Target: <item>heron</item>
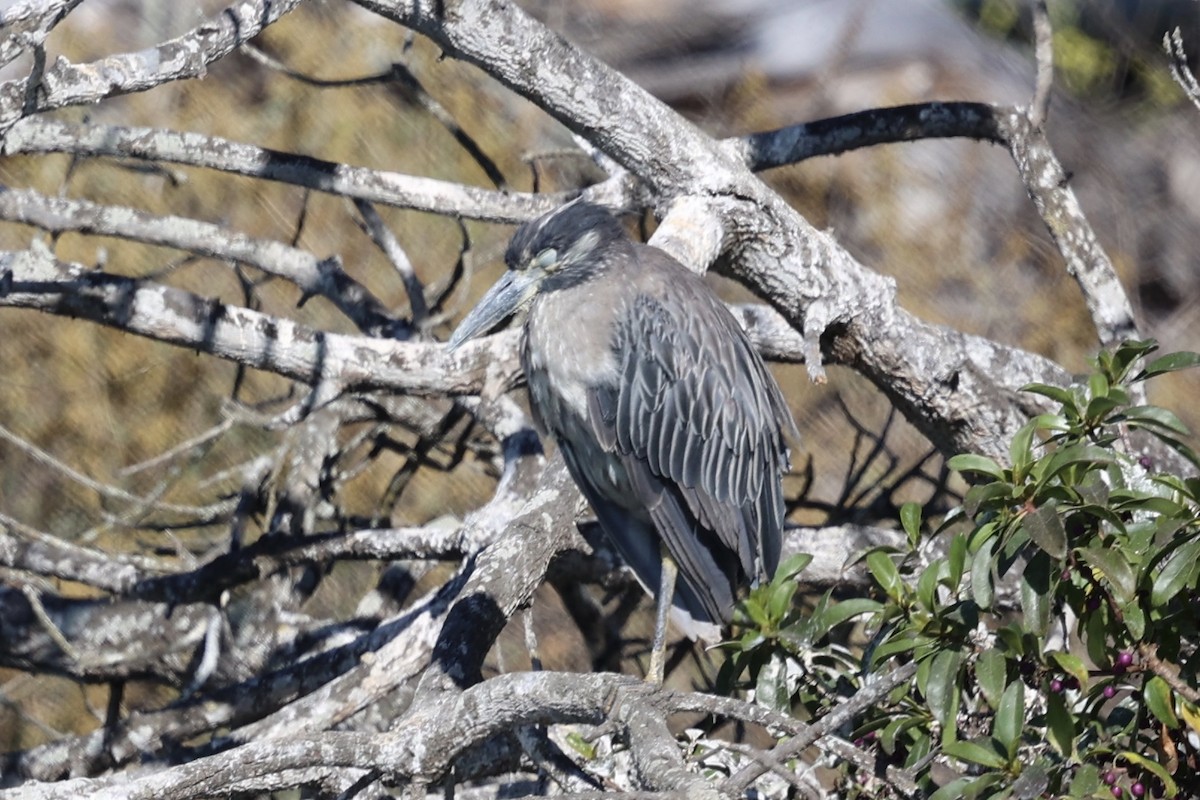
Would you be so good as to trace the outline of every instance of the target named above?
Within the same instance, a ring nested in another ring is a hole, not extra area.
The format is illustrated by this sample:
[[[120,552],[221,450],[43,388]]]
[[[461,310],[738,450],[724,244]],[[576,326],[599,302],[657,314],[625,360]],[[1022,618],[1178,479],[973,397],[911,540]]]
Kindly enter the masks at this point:
[[[618,218],[601,206],[577,199],[519,227],[505,252],[506,272],[459,324],[448,343],[453,350],[527,308],[520,355],[536,426],[556,442],[570,474],[595,513],[603,533],[649,594],[659,595],[650,674],[661,683],[667,613],[692,640],[717,642],[742,590],[772,577],[779,561],[785,510],[781,479],[788,469],[788,443],[797,437],[795,424],[780,388],[732,313],[700,277],[662,250],[630,240]]]

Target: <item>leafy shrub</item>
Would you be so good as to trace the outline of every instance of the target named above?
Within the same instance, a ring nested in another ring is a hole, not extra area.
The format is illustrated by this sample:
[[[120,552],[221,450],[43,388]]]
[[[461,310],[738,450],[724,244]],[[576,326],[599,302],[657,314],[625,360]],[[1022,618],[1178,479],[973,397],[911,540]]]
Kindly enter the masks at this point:
[[[1197,582],[1200,577],[1200,480],[1193,473],[1199,459],[1183,440],[1189,433],[1171,411],[1134,402],[1139,384],[1163,373],[1200,364],[1197,353],[1170,354],[1140,366],[1157,347],[1153,342],[1131,342],[1096,358],[1087,381],[1067,388],[1034,384],[1024,389],[1051,399],[1060,409],[1031,419],[1012,439],[1009,466],[979,455],[956,455],[948,465],[977,481],[967,492],[962,505],[931,530],[914,503],[900,510],[908,547],[896,553],[879,548],[862,556],[874,584],[873,597],[838,600],[826,594],[809,613],[795,607],[796,576],[808,562],[804,555],[785,563],[772,583],[756,590],[740,607],[741,638],[725,645],[733,651],[721,677],[753,687],[759,702],[815,718],[901,660],[918,662],[914,680],[897,688],[848,734],[858,745],[876,749],[881,764],[902,768],[934,800],[973,798],[1200,796],[1200,695],[1197,691]],[[1136,449],[1138,443],[1162,443],[1178,454],[1190,476],[1155,470],[1155,460]],[[841,766],[844,797],[883,797],[877,781]],[[859,649],[844,645],[846,624],[864,623],[870,642]]]

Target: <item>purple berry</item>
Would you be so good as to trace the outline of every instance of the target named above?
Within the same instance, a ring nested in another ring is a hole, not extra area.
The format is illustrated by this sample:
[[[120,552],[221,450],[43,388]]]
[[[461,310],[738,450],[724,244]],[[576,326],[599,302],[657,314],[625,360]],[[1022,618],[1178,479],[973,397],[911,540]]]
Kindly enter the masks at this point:
[[[1065,687],[1069,690],[1078,690],[1080,686],[1078,679],[1073,676],[1068,676],[1064,682]]]
[[[1103,696],[1107,699],[1112,699],[1116,694],[1116,690],[1114,686],[1110,684],[1105,686],[1103,690]]]
[[[1085,607],[1087,611],[1097,611],[1100,607],[1100,599],[1095,595],[1091,595],[1086,598]]]
[[[1116,661],[1116,665],[1122,667],[1127,668],[1133,664],[1134,658],[1133,654],[1129,651],[1123,651],[1118,654]]]
[[[1119,798],[1123,796],[1123,789],[1119,786],[1111,786],[1111,792],[1114,797]]]
[[[1064,568],[1061,573],[1061,580],[1065,582],[1070,580],[1071,576],[1071,570],[1068,568]]]
[[[1050,691],[1055,694],[1060,693],[1063,689],[1064,685],[1062,681],[1057,678],[1055,678],[1050,681]]]
[[[1143,454],[1138,460],[1139,465],[1144,469],[1148,471],[1152,469],[1154,462],[1152,458]]]
[[[1116,783],[1117,777],[1116,773],[1110,770],[1104,772],[1101,777],[1103,783],[1110,786]]]
[[[1146,788],[1144,784],[1140,782],[1135,782],[1130,788],[1131,794],[1135,797],[1143,797],[1146,792]]]

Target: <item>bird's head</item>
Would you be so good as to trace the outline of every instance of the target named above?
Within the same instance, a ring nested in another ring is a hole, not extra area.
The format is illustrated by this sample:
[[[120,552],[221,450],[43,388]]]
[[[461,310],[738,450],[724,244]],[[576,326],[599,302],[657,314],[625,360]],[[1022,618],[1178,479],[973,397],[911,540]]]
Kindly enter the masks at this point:
[[[514,235],[504,255],[508,270],[462,321],[449,339],[450,349],[455,349],[467,340],[490,331],[523,308],[539,293],[554,291],[581,283],[603,268],[615,245],[626,240],[620,224],[608,210],[594,204],[576,200],[521,226]]]

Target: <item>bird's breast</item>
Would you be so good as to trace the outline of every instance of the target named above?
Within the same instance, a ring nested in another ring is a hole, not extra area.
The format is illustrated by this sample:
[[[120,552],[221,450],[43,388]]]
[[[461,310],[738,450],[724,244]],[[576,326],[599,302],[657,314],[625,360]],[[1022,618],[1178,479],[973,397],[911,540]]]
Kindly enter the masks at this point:
[[[537,299],[531,309],[526,328],[523,357],[534,410],[544,424],[561,417],[563,411],[568,410],[582,419],[588,419],[588,391],[599,386],[616,385],[618,369],[612,343],[616,309],[584,288],[556,292]]]

